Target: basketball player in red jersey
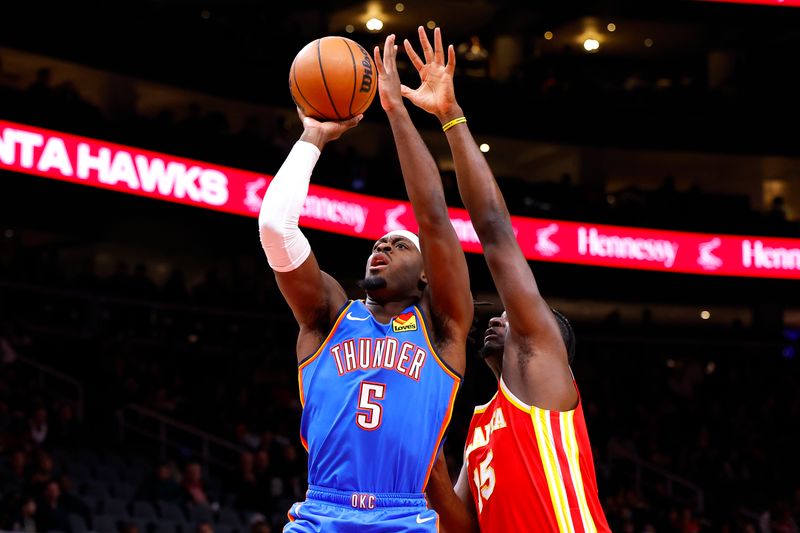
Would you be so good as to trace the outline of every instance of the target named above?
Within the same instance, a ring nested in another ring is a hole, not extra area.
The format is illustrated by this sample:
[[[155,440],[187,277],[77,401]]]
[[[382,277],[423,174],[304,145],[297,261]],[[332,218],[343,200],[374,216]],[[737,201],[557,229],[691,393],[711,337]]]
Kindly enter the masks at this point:
[[[417,90],[403,88],[403,95],[419,107],[435,115],[442,124],[453,155],[460,193],[484,249],[484,255],[506,311],[491,321],[485,335],[483,352],[486,363],[498,378],[498,391],[488,404],[476,407],[466,442],[463,466],[454,490],[441,457],[427,490],[430,502],[440,514],[445,531],[462,533],[479,527],[481,532],[605,532],[610,530],[599,501],[591,449],[580,399],[569,364],[568,350],[560,330],[570,331],[567,321],[552,311],[541,295],[530,268],[517,243],[507,208],[490,168],[471,135],[454,93],[455,52],[451,44],[446,63],[440,30],[435,29],[433,48],[421,26],[418,33],[424,56],[423,62],[407,39],[403,44],[423,83]]]

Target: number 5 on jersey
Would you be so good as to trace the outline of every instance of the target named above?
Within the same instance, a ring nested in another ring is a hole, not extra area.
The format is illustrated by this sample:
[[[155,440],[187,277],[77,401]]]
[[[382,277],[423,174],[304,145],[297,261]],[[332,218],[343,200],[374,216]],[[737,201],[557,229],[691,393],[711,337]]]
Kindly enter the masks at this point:
[[[385,396],[386,385],[383,384],[364,381],[361,382],[356,420],[357,424],[360,428],[368,431],[372,431],[380,427],[382,420],[382,407],[379,403],[375,403],[376,400],[383,400]]]
[[[489,451],[484,461],[480,463],[479,468],[476,468],[473,473],[473,480],[477,488],[479,508],[478,509],[479,515],[483,510],[484,500],[488,501],[495,487],[495,473],[494,469],[490,464],[493,458],[493,452]]]

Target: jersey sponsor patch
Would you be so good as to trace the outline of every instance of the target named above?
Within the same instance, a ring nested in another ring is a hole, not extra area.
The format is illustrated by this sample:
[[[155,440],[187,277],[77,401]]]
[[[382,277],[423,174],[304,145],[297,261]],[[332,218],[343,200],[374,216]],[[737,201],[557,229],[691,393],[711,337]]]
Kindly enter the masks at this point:
[[[396,316],[392,323],[392,328],[395,333],[411,331],[415,331],[418,329],[416,316],[412,311]]]

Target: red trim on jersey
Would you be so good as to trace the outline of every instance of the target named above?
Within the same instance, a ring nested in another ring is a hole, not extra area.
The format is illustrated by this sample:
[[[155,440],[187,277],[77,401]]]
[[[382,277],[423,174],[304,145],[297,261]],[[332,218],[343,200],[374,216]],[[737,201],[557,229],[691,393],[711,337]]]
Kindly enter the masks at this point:
[[[304,360],[299,364],[298,371],[300,371],[316,359],[322,352],[334,334],[349,308],[352,306],[355,300],[351,301],[342,309],[337,318],[329,333],[325,339],[314,354]]]
[[[444,434],[449,425],[452,415],[456,396],[458,391],[460,380],[456,379],[453,384],[449,400],[447,413],[442,424],[436,441],[436,445],[428,466],[422,487],[420,492],[425,492],[431,472],[436,460]]]
[[[302,407],[304,408],[305,402],[303,383],[302,370],[319,356],[330,340],[344,317],[348,309],[353,305],[354,301],[350,301],[340,312],[328,335],[319,347],[316,352],[301,362],[298,366],[298,375],[299,395]],[[308,453],[308,444],[302,434],[302,428],[300,431],[300,436],[301,442]]]

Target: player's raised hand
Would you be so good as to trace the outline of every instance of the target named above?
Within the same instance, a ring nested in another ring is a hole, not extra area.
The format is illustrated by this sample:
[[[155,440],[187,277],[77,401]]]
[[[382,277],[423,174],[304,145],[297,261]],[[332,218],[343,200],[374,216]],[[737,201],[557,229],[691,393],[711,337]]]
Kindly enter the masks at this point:
[[[305,115],[298,106],[297,111],[304,128],[304,132],[300,139],[316,145],[320,150],[328,142],[337,139],[348,130],[358,125],[363,117],[363,113],[344,121],[320,121]]]
[[[385,41],[384,49],[382,58],[378,45],[374,49],[374,58],[378,74],[378,88],[381,104],[384,110],[388,112],[403,106],[400,80],[396,64],[397,47],[394,34],[390,34]]]
[[[454,46],[448,45],[447,62],[445,60],[440,27],[434,29],[434,46],[432,47],[424,28],[421,25],[418,29],[420,43],[424,57],[424,62],[407,39],[403,42],[405,49],[420,77],[421,85],[414,90],[402,85],[402,95],[407,98],[415,105],[430,113],[435,115],[441,120],[449,119],[458,105],[455,97],[453,81],[456,60]]]

